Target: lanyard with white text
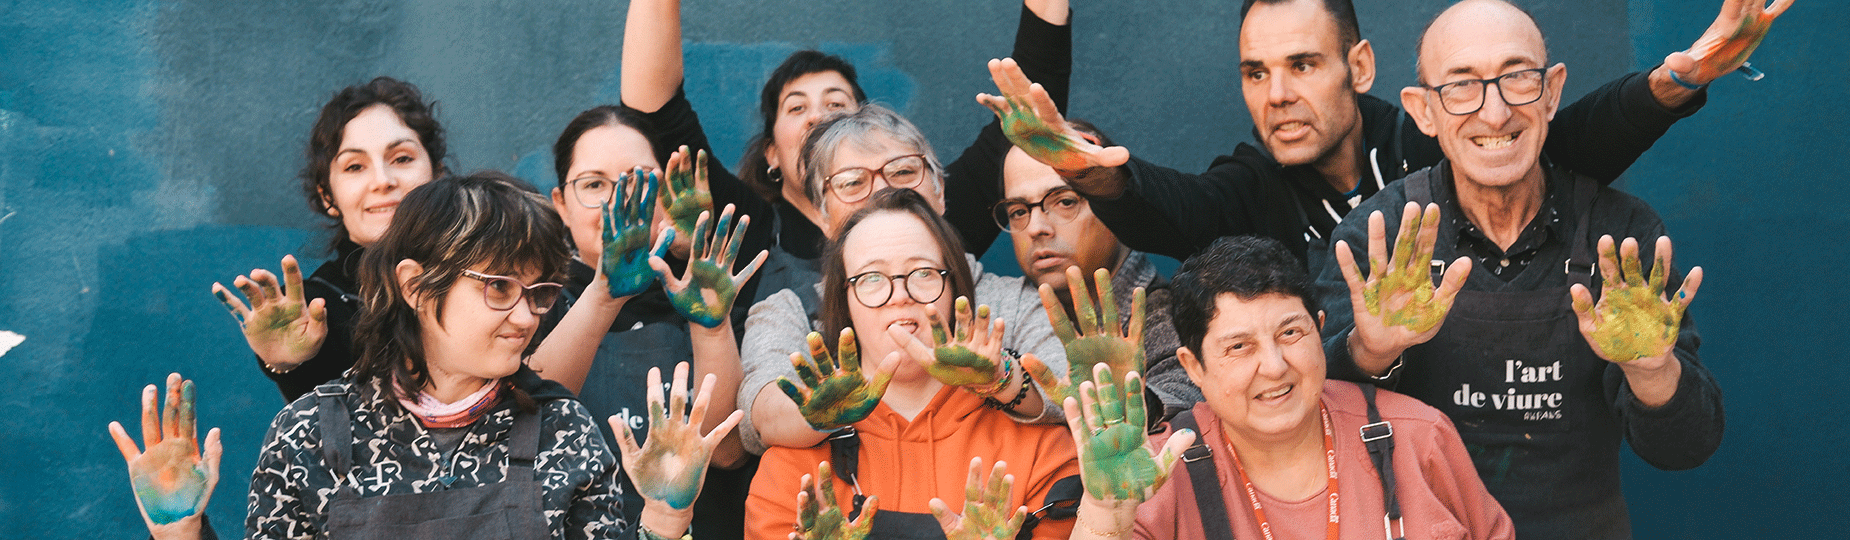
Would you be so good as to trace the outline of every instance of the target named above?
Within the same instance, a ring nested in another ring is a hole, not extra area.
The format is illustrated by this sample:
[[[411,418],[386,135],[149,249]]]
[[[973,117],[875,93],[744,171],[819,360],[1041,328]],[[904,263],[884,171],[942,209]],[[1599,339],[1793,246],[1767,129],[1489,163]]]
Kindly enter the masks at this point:
[[[1327,539],[1334,540],[1339,539],[1338,498],[1338,482],[1335,453],[1333,446],[1333,431],[1331,418],[1327,410],[1320,403],[1320,409],[1324,435],[1325,460],[1328,470],[1328,513]],[[1233,461],[1250,500],[1262,534],[1266,540],[1275,540],[1256,490],[1244,471],[1236,452]]]

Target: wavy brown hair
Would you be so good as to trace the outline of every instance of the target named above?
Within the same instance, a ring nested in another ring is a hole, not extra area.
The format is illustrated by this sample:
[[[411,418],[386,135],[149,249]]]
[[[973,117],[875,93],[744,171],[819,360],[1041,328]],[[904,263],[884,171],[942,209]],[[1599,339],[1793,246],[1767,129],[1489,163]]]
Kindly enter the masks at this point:
[[[937,242],[940,255],[949,271],[947,289],[952,298],[963,297],[974,299],[974,279],[962,245],[960,233],[942,217],[938,215],[918,192],[903,188],[885,188],[871,196],[866,205],[850,216],[837,235],[827,243],[821,261],[823,291],[820,317],[826,343],[834,343],[842,330],[853,326],[849,311],[849,299],[844,250],[845,240],[856,226],[872,215],[884,213],[909,214],[919,219]]]
[[[432,163],[432,180],[447,175],[447,168],[444,162],[447,150],[443,129],[434,116],[435,101],[426,101],[416,86],[390,77],[381,76],[366,83],[346,87],[337,92],[322,108],[310,134],[305,154],[306,162],[299,174],[300,187],[311,208],[318,215],[326,217],[329,207],[331,167],[343,141],[344,129],[353,118],[372,106],[383,104],[391,107],[400,120],[416,134]],[[335,234],[329,245],[330,249],[349,238],[340,218],[332,218],[330,228]]]

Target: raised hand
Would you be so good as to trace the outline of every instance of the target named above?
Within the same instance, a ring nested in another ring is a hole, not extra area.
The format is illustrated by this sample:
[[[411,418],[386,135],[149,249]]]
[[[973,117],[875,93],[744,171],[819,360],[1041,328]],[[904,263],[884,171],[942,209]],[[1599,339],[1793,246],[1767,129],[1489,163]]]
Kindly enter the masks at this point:
[[[879,403],[896,370],[899,351],[895,351],[884,360],[871,378],[863,374],[853,328],[847,328],[842,331],[838,344],[840,360],[838,364],[825,345],[820,334],[812,331],[807,338],[813,360],[806,359],[799,353],[792,353],[791,361],[804,385],[800,387],[785,377],[779,377],[776,383],[798,406],[805,420],[817,431],[832,431],[865,419]]]
[[[1655,258],[1648,280],[1642,272],[1637,239],[1627,238],[1615,253],[1613,237],[1606,235],[1598,243],[1599,261],[1602,277],[1602,292],[1596,304],[1585,286],[1575,283],[1570,292],[1581,332],[1596,353],[1608,361],[1624,363],[1648,359],[1655,364],[1669,361],[1686,308],[1694,298],[1702,280],[1702,268],[1692,269],[1673,299],[1665,295],[1666,276],[1671,266],[1671,243],[1667,236],[1658,238],[1654,252]]]
[[[677,238],[698,239],[697,222],[700,214],[713,211],[712,197],[709,188],[706,151],[701,149],[690,158],[690,148],[684,145],[671,155],[666,168],[667,181],[660,201],[661,207],[674,227]]]
[[[1052,402],[1059,403],[1075,395],[1074,390],[1087,379],[1094,365],[1108,365],[1114,373],[1130,373],[1144,369],[1143,329],[1145,320],[1145,290],[1140,287],[1133,291],[1132,311],[1128,327],[1119,318],[1109,271],[1099,268],[1094,275],[1097,302],[1095,311],[1092,291],[1087,290],[1082,272],[1076,266],[1067,268],[1067,283],[1075,314],[1079,319],[1077,332],[1050,285],[1042,284],[1039,289],[1040,296],[1056,335],[1063,344],[1068,364],[1067,380],[1063,381],[1036,358],[1027,363],[1030,372]]]
[[[1068,424],[1079,452],[1083,484],[1089,497],[1108,503],[1124,502],[1139,503],[1148,499],[1168,478],[1173,465],[1184,449],[1193,444],[1196,434],[1186,429],[1173,435],[1161,450],[1146,449],[1144,383],[1137,372],[1126,373],[1121,392],[1108,365],[1098,364],[1093,367],[1093,378],[1079,385],[1079,398],[1068,398],[1063,403]]]
[[[984,398],[993,395],[1008,385],[1003,369],[1001,339],[1005,326],[1002,320],[991,321],[989,306],[978,306],[973,315],[968,297],[958,297],[954,303],[955,332],[948,331],[941,317],[933,310],[927,315],[931,326],[932,344],[923,343],[910,332],[899,326],[888,327],[889,334],[911,358],[925,368],[934,378],[947,385],[959,386]]]
[[[1124,165],[1129,160],[1129,151],[1122,147],[1101,148],[1093,138],[1072,128],[1063,117],[1051,98],[1041,86],[1030,81],[1013,59],[990,60],[988,67],[1001,95],[978,94],[977,101],[990,109],[999,117],[1005,134],[1012,143],[1030,156],[1069,177],[1093,168]]]
[[[962,514],[953,513],[943,500],[936,498],[929,500],[929,506],[944,532],[947,540],[1009,540],[1015,537],[1029,512],[1026,506],[1019,506],[1010,511],[1009,502],[1012,496],[1015,477],[1006,473],[1006,463],[998,460],[986,480],[982,474],[982,457],[971,459]]]
[[[655,209],[655,200],[658,182],[654,172],[639,169],[630,174],[618,175],[616,191],[619,202],[615,207],[608,204],[603,208],[603,249],[599,264],[607,283],[610,296],[614,298],[633,296],[645,291],[656,276],[649,263],[651,257],[649,237]]]
[[[819,462],[815,475],[805,474],[802,479],[803,490],[797,494],[799,505],[799,519],[797,530],[789,535],[789,540],[864,540],[869,535],[877,508],[878,498],[870,496],[865,502],[861,515],[851,522],[837,503],[832,471],[828,461]]]
[[[1792,0],[1776,0],[1768,7],[1763,0],[1725,0],[1718,17],[1687,51],[1671,53],[1664,61],[1665,65],[1683,81],[1692,85],[1703,85],[1743,66],[1769,31],[1772,23],[1792,4]]]
[[[610,427],[620,435],[618,440],[623,466],[641,495],[649,502],[658,502],[676,510],[689,510],[699,494],[712,451],[743,417],[738,410],[704,436],[699,434],[716,378],[711,373],[705,377],[689,412],[687,395],[688,363],[682,361],[676,367],[668,401],[664,409],[660,368],[651,368],[647,376],[650,423],[646,441],[639,446],[628,426],[616,416],[609,417]]]
[[[272,370],[287,371],[314,357],[319,351],[327,334],[325,299],[304,302],[303,279],[299,266],[294,256],[286,255],[281,259],[286,286],[279,288],[274,274],[262,269],[253,270],[249,277],[239,276],[233,283],[250,301],[249,307],[219,282],[212,285],[213,294],[231,313],[238,322],[251,348]]]
[[[147,452],[142,452],[120,423],[110,422],[109,431],[127,464],[132,487],[144,520],[156,538],[196,537],[200,527],[199,517],[205,508],[218,479],[218,467],[222,453],[219,429],[210,430],[204,442],[203,456],[196,440],[195,384],[174,373],[166,379],[166,409],[163,413],[157,409],[157,391],[154,385],[145,386],[141,398],[143,439]]]
[[[1430,340],[1438,331],[1471,269],[1470,259],[1461,257],[1446,270],[1442,283],[1435,289],[1430,276],[1432,255],[1440,221],[1440,210],[1436,204],[1429,204],[1422,212],[1417,203],[1409,202],[1404,209],[1392,257],[1387,256],[1384,216],[1377,210],[1369,216],[1369,273],[1365,280],[1361,275],[1347,241],[1336,241],[1335,255],[1351,294],[1355,327],[1351,337],[1352,352],[1357,344],[1373,361],[1366,361],[1358,354],[1357,363],[1370,373],[1385,370],[1391,361],[1407,348]]]
[[[690,260],[683,276],[677,279],[662,257],[667,254],[673,232],[665,229],[648,263],[660,277],[677,312],[690,321],[713,329],[726,320],[740,287],[754,275],[768,255],[768,251],[761,251],[748,266],[735,275],[729,273],[739,253],[745,232],[750,222],[750,216],[739,216],[736,228],[731,226],[735,207],[729,203],[721,213],[716,227],[707,212],[700,212],[693,231]]]

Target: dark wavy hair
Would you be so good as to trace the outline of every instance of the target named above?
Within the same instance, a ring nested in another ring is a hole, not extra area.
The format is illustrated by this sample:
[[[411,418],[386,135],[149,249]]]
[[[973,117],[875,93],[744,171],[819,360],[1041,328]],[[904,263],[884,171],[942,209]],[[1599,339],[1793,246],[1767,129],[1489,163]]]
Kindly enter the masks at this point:
[[[1209,322],[1218,314],[1217,298],[1223,294],[1233,294],[1244,301],[1263,295],[1276,293],[1299,299],[1313,318],[1319,311],[1312,297],[1312,281],[1303,263],[1280,242],[1272,238],[1246,235],[1219,238],[1208,248],[1183,262],[1172,279],[1170,287],[1172,321],[1180,343],[1199,356]]]
[[[619,105],[601,105],[582,112],[572,119],[566,126],[553,146],[554,166],[560,190],[564,188],[570,168],[574,160],[575,145],[586,132],[596,128],[608,126],[620,126],[632,128],[641,133],[650,146],[650,154],[656,157],[659,163],[666,164],[672,148],[663,153],[661,146],[654,135],[653,125],[641,112]]]
[[[899,213],[912,215],[924,223],[928,231],[937,241],[939,252],[949,271],[946,293],[955,297],[968,297],[974,302],[974,279],[962,246],[960,233],[931,207],[917,191],[901,188],[885,188],[872,195],[864,207],[860,208],[843,223],[840,233],[827,242],[821,264],[823,290],[819,314],[826,343],[834,344],[841,331],[853,326],[849,311],[849,299],[844,250],[845,240],[857,225],[872,215],[883,213]]]
[[[435,101],[426,102],[416,86],[390,77],[380,76],[366,83],[346,87],[337,92],[323,107],[311,131],[305,154],[306,162],[299,174],[301,189],[311,208],[317,215],[326,216],[329,204],[324,194],[330,192],[331,164],[341,147],[345,126],[362,111],[375,105],[383,104],[391,107],[403,123],[415,133],[432,162],[433,179],[446,176],[444,130],[434,116]],[[340,218],[333,218],[329,227],[335,234],[329,245],[330,249],[349,237]]]
[[[801,181],[790,177],[774,179],[768,170],[769,166],[764,154],[771,145],[779,110],[780,98],[785,86],[795,79],[812,73],[837,72],[849,83],[856,103],[867,102],[866,94],[858,82],[858,76],[853,65],[841,57],[814,50],[803,50],[793,53],[773,71],[761,90],[759,109],[762,121],[762,131],[750,140],[738,167],[738,177],[768,202],[776,203],[783,200],[780,183],[784,181]]]
[[[465,270],[487,262],[489,274],[513,274],[537,269],[541,281],[563,281],[569,258],[565,226],[547,199],[519,180],[501,172],[485,171],[458,178],[439,179],[414,189],[403,199],[386,233],[363,255],[358,276],[364,305],[354,331],[353,344],[360,353],[352,372],[355,383],[378,379],[390,399],[415,396],[430,380],[418,311],[407,299],[412,291],[433,303],[440,325],[447,295]],[[397,264],[406,259],[418,262],[424,270],[402,289],[397,277]],[[519,396],[524,409],[532,404],[530,398]]]

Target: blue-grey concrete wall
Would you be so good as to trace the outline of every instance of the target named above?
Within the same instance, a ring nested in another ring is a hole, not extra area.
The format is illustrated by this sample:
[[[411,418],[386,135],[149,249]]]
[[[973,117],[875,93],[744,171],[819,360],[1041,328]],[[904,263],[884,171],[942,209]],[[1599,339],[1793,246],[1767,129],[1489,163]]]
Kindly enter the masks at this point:
[[[200,381],[201,424],[223,427],[226,456],[210,513],[225,531],[241,523],[245,480],[268,421],[282,403],[254,365],[233,322],[207,293],[209,285],[276,262],[285,252],[319,260],[322,231],[293,186],[308,128],[319,105],[339,87],[385,73],[413,81],[436,99],[451,137],[452,169],[501,168],[550,188],[549,143],[574,112],[614,99],[625,3],[584,0],[495,1],[0,1],[0,333],[0,479],[0,538],[142,535],[122,463],[104,430],[107,421],[136,419],[138,389],[176,369]],[[1705,266],[1709,276],[1694,309],[1705,333],[1705,357],[1726,390],[1730,433],[1716,457],[1698,470],[1671,474],[1628,460],[1627,490],[1640,538],[1835,537],[1843,520],[1824,517],[1850,502],[1839,485],[1850,473],[1839,415],[1849,402],[1834,385],[1850,373],[1826,345],[1845,333],[1850,222],[1843,216],[1846,62],[1850,13],[1835,0],[1798,0],[1753,61],[1771,75],[1758,84],[1731,77],[1715,84],[1708,108],[1677,126],[1621,184],[1657,206],[1677,239],[1679,263]],[[687,0],[688,88],[724,161],[733,162],[751,129],[754,96],[764,74],[792,49],[818,46],[854,59],[871,94],[910,115],[947,155],[966,145],[988,114],[970,96],[991,89],[982,61],[1007,54],[1019,5],[1005,0],[845,1]],[[1199,168],[1249,135],[1236,84],[1236,3],[1228,0],[1116,1],[1078,5],[1073,112],[1096,122],[1141,155],[1185,169]],[[1720,1],[1529,0],[1558,58],[1571,66],[1570,97],[1684,47],[1709,24]],[[1444,0],[1364,0],[1357,8],[1382,64],[1374,94],[1390,99],[1410,81],[1414,35]],[[1013,266],[1005,243],[991,252],[992,269]],[[25,339],[8,351],[10,333]]]

